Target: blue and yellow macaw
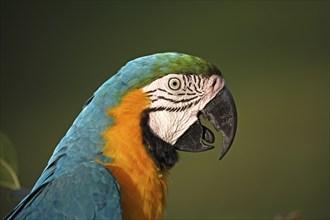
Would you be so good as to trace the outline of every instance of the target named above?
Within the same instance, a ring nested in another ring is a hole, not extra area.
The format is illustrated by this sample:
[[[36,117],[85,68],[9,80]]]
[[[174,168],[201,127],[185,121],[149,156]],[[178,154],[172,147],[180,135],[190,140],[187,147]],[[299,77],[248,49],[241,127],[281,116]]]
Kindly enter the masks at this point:
[[[219,70],[204,59],[184,54],[171,52],[156,54],[139,58],[129,62],[116,74],[103,84],[86,103],[82,111],[55,150],[40,178],[31,191],[6,218],[11,219],[161,219],[163,215],[167,188],[166,181],[169,171],[178,160],[177,150],[197,152],[213,149],[214,134],[199,122],[200,115],[211,122],[219,132],[223,133],[223,140],[221,158],[227,153],[234,139],[237,121],[235,103]]]

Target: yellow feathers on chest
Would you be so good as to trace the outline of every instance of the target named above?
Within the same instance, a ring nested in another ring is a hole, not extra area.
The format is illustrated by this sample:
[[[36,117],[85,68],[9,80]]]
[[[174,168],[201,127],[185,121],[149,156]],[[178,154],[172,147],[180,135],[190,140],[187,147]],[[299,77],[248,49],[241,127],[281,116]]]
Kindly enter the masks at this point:
[[[116,178],[120,186],[122,201],[123,219],[161,219],[163,215],[163,209],[165,205],[166,178],[166,174],[159,171],[143,145],[142,134],[142,130],[140,126],[141,114],[145,109],[149,107],[150,101],[146,94],[139,89],[134,89],[124,96],[120,105],[109,110],[109,115],[114,118],[114,125],[110,126],[107,131],[103,134],[105,139],[104,155],[113,159],[110,163],[104,164]]]

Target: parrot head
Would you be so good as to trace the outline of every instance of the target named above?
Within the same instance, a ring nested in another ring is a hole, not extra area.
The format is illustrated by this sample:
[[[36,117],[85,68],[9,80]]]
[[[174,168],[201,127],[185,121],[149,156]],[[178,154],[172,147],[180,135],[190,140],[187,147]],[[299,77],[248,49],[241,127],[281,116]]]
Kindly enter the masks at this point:
[[[200,152],[212,149],[215,138],[211,130],[201,124],[199,118],[201,115],[207,120],[213,124],[215,128],[223,137],[222,150],[220,155],[220,159],[224,157],[228,151],[233,141],[235,135],[237,123],[237,114],[234,100],[225,83],[223,76],[216,66],[201,58],[184,54],[170,52],[172,53],[160,53],[135,59],[129,62],[119,70],[119,72],[103,85],[96,94],[101,93],[103,100],[107,93],[111,96],[116,95],[116,102],[112,101],[110,105],[116,106],[120,105],[128,94],[138,90],[147,99],[146,104],[143,104],[139,111],[140,118],[139,125],[131,123],[131,126],[140,126],[142,131],[142,140],[144,145],[160,169],[170,169],[178,160],[177,150],[192,152]],[[126,108],[126,113],[138,105],[138,102],[121,108]],[[126,114],[124,119],[129,121],[129,114]],[[117,113],[112,113],[114,119]],[[135,99],[139,100],[135,92]],[[120,122],[115,119],[119,125]]]

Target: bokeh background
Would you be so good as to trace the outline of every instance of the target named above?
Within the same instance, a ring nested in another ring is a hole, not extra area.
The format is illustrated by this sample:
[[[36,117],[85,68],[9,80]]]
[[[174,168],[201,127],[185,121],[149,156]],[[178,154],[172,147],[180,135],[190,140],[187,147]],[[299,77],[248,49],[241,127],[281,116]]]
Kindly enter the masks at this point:
[[[237,136],[230,152],[223,160],[219,161],[220,146],[212,151],[198,154],[180,153],[181,160],[172,171],[168,196],[166,219],[284,219],[288,213],[299,213],[299,219],[329,219],[329,1],[169,1],[111,2],[76,1],[72,2],[60,1],[29,2],[1,1],[1,130],[11,139],[17,152],[19,172],[18,177],[23,187],[31,188],[44,168],[53,150],[80,111],[84,103],[98,87],[128,61],[140,56],[167,51],[178,51],[206,58],[221,69],[237,103],[239,122]],[[17,202],[8,200],[8,190],[1,187],[1,218],[15,206]]]

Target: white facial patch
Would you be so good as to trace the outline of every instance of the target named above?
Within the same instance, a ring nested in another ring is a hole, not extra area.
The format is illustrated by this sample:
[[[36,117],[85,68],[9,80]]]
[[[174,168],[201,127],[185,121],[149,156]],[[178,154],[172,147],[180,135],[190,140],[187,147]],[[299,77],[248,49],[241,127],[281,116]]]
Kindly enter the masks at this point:
[[[178,139],[197,119],[198,112],[203,109],[208,102],[213,99],[218,92],[224,87],[225,82],[219,75],[213,75],[208,78],[200,75],[169,74],[152,82],[152,83],[142,88],[142,90],[150,96],[151,102],[148,125],[151,129],[158,137],[171,144],[175,144]]]

